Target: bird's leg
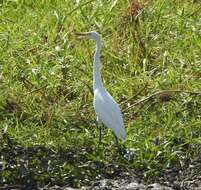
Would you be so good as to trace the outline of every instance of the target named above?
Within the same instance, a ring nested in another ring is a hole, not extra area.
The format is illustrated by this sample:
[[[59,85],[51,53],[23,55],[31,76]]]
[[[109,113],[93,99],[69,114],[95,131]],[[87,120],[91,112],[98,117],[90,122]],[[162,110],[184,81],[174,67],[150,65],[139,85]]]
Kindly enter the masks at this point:
[[[120,155],[124,154],[123,151],[124,153],[124,148],[121,147],[121,143],[120,145],[117,137],[113,131],[113,133],[115,139],[115,143],[117,147],[119,154],[122,154]]]
[[[101,132],[102,123],[100,119],[99,119],[97,115],[97,119],[99,130],[99,143],[101,143],[102,139],[102,130]]]
[[[103,142],[102,141],[102,134],[101,131],[102,133],[101,128],[101,123],[99,126],[99,143]]]
[[[115,133],[113,133],[115,139],[115,143],[118,148],[119,148],[119,144],[117,136],[116,137]]]
[[[117,137],[113,131],[113,134],[115,139],[115,143],[117,147],[119,152],[121,152],[121,148]]]

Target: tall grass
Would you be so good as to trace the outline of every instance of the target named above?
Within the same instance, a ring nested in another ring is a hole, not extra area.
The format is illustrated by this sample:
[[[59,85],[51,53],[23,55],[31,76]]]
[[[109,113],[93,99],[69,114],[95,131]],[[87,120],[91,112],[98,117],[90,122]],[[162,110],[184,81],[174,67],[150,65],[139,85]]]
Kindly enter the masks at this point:
[[[201,37],[201,20],[200,3],[184,0],[167,1],[161,0],[130,3],[126,0],[114,1],[99,0],[95,1],[45,1],[19,0],[0,2],[0,89],[0,114],[2,134],[1,143],[1,162],[2,168],[1,183],[18,183],[20,178],[24,184],[27,178],[43,185],[49,182],[59,184],[68,184],[72,186],[78,186],[91,183],[90,181],[104,177],[114,177],[125,171],[141,171],[140,175],[145,178],[156,177],[165,169],[176,166],[180,167],[188,161],[196,157],[199,153],[201,140],[200,136],[201,132],[201,92]],[[92,81],[92,56],[94,49],[94,44],[89,41],[77,41],[73,36],[73,31],[88,31],[95,30],[102,34],[102,55],[101,59],[103,66],[102,74],[106,88],[119,103],[124,111],[124,120],[128,138],[124,144],[129,154],[123,158],[114,147],[113,137],[110,130],[105,129],[103,143],[99,146],[95,115],[92,105],[93,95],[91,91]],[[147,101],[131,106],[137,102],[161,90],[175,90],[180,92],[170,93],[160,93]],[[10,151],[14,151],[14,157],[5,152],[6,148]],[[16,147],[24,150],[20,153]],[[30,157],[25,160],[24,155]],[[43,160],[47,165],[42,164]]]

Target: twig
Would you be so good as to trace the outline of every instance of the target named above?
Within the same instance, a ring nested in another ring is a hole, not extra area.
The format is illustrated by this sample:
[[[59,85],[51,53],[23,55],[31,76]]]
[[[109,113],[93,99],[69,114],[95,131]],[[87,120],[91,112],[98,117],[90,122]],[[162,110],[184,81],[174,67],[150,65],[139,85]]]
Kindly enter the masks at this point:
[[[92,96],[93,96],[94,92],[93,94],[93,91],[92,87],[91,87],[84,81],[80,79],[78,80],[83,83],[83,84],[87,86]]]
[[[74,68],[78,70],[84,74],[88,77],[89,77],[89,74],[81,68],[78,66],[74,66]]]
[[[139,95],[139,93],[140,95],[142,91],[143,93],[144,89],[148,86],[146,85],[135,94],[126,100],[120,103],[120,105],[122,105],[128,102]]]
[[[163,91],[156,92],[153,94],[147,97],[146,97],[139,101],[135,103],[123,110],[123,112],[125,112],[129,109],[136,106],[140,105],[150,100],[159,95],[173,93],[187,93],[189,94],[201,96],[201,91],[193,92],[195,91],[180,90],[161,90]]]
[[[188,15],[188,14],[184,16],[188,17],[192,16],[199,11],[200,11],[201,7],[201,6],[197,6],[199,7],[193,12]]]
[[[22,186],[20,185],[8,185],[0,187],[0,190],[5,190],[12,189],[16,189],[17,190],[22,188]]]
[[[77,10],[82,7],[85,6],[90,3],[96,0],[90,0],[78,6],[68,13],[66,14],[69,15],[70,15]]]
[[[47,87],[47,84],[39,88],[33,90],[25,94],[31,94],[35,92],[39,91]]]

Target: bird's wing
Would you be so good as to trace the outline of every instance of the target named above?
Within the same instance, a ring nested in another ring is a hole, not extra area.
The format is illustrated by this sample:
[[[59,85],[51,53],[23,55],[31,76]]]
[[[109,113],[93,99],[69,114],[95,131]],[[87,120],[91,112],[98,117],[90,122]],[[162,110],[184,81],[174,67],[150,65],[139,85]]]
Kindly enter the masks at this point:
[[[109,93],[105,91],[105,92],[96,91],[94,94],[94,106],[96,113],[103,123],[107,127],[112,129],[117,137],[124,139],[126,138],[126,133],[124,127],[122,115],[121,111],[118,105]]]

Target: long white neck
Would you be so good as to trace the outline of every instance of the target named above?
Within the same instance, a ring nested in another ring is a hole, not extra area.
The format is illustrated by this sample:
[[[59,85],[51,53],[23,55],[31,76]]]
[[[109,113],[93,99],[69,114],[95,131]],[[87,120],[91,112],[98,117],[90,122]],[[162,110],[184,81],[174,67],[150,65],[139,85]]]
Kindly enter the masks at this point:
[[[97,89],[103,88],[103,85],[101,77],[101,69],[100,56],[101,46],[100,39],[96,39],[98,40],[95,40],[96,44],[96,50],[94,55],[93,68],[93,88],[94,90]]]

